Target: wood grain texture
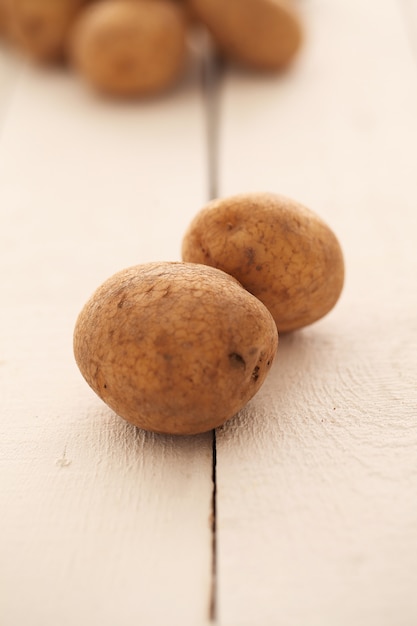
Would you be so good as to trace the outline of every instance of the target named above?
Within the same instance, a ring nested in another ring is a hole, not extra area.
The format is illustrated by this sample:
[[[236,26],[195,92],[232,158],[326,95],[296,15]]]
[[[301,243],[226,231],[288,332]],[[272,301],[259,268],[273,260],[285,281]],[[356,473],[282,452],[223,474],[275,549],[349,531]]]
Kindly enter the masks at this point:
[[[15,91],[0,141],[0,270],[1,274],[0,373],[1,418],[0,423],[0,623],[4,626],[103,626],[170,623],[181,626],[207,623],[210,598],[211,550],[211,434],[187,439],[151,435],[127,425],[102,404],[82,379],[72,357],[72,332],[77,314],[94,289],[110,274],[129,265],[152,260],[178,259],[182,230],[205,199],[206,179],[203,109],[195,66],[187,83],[167,98],[130,106],[98,99],[63,72],[26,67]]]
[[[347,280],[341,301],[328,317],[301,332],[282,336],[274,369],[261,392],[241,414],[217,433],[217,501],[219,620],[222,625],[341,626],[413,626],[417,620],[417,501],[417,333],[416,246],[417,73],[400,4],[392,0],[377,1],[314,0],[301,4],[308,34],[304,51],[290,73],[267,79],[232,71],[224,82],[220,166],[221,196],[244,191],[274,191],[291,196],[318,212],[339,235],[346,256]]]

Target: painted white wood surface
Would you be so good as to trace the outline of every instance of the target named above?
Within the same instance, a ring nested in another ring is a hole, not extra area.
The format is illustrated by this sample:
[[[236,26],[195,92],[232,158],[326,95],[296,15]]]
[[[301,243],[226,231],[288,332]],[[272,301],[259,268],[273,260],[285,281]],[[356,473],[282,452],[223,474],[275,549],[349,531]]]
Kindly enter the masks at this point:
[[[220,175],[220,195],[246,191],[277,191],[300,200],[323,216],[338,234],[346,255],[347,279],[343,297],[335,310],[320,322],[300,332],[282,337],[273,371],[262,391],[239,416],[217,432],[217,544],[219,621],[224,626],[395,626],[414,626],[417,622],[417,89],[417,70],[401,5],[394,0],[311,0],[299,3],[305,16],[307,44],[296,66],[280,79],[249,76],[236,71],[228,74],[223,88]]]
[[[120,626],[166,624],[195,626],[207,622],[210,603],[212,462],[211,434],[192,438],[157,437],[129,427],[102,404],[82,379],[72,357],[72,332],[76,316],[89,295],[105,278],[123,267],[152,260],[178,260],[182,233],[195,211],[205,202],[207,185],[204,117],[197,66],[190,70],[189,82],[167,97],[141,104],[119,105],[97,99],[70,76],[58,70],[41,70],[26,66],[13,94],[0,139],[0,278],[1,282],[0,339],[0,622],[2,626]]]
[[[217,433],[217,574],[218,622],[224,626],[414,626],[417,621],[417,257],[416,253],[417,71],[411,47],[415,25],[401,10],[416,11],[412,0],[299,0],[306,19],[307,44],[296,66],[282,78],[254,77],[228,69],[222,94],[220,194],[265,189],[291,195],[319,212],[338,233],[346,254],[347,276],[345,292],[335,311],[311,328],[281,338],[277,362],[264,388],[242,413]],[[0,626],[204,625],[207,621],[211,580],[211,435],[182,439],[149,435],[125,425],[101,404],[81,378],[72,360],[71,337],[76,314],[92,290],[113,271],[141,261],[179,258],[180,238],[193,213],[205,202],[208,187],[202,103],[195,68],[188,84],[167,99],[127,106],[97,100],[68,75],[26,67],[4,51],[0,52]]]

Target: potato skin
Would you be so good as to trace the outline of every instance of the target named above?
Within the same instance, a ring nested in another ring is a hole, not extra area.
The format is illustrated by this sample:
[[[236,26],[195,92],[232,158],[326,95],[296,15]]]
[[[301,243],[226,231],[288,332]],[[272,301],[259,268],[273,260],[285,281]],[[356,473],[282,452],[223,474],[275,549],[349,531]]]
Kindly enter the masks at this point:
[[[279,70],[287,66],[293,59],[301,46],[303,35],[300,19],[292,3],[287,0],[189,0],[191,7],[200,20],[207,26],[214,39],[226,55],[251,68],[263,70]]]
[[[274,321],[266,308],[234,279],[219,270],[196,264],[162,262],[135,266],[117,273],[96,290],[79,315],[74,332],[74,356],[83,376],[95,392],[120,416],[139,427],[160,433],[193,434],[207,431],[222,424],[244,406],[260,387],[268,372],[277,348],[278,337]]]
[[[6,8],[8,21],[7,28],[11,41],[28,56],[35,60],[42,62],[48,62],[58,60],[64,56],[68,31],[77,13],[86,0],[3,0]]]
[[[7,9],[5,0],[0,0],[0,36],[2,36],[6,34],[7,33],[8,25]]]
[[[80,16],[72,32],[69,43],[70,57],[74,66],[87,82],[100,91],[113,95],[127,97],[157,93],[170,87],[179,77],[185,67],[186,55],[186,20],[182,8],[167,0],[104,0],[87,8]]]
[[[273,315],[279,332],[291,331],[313,323],[331,310],[339,298],[344,282],[344,262],[340,244],[332,231],[316,214],[293,200],[274,194],[261,193],[239,195],[211,202],[194,218],[183,240],[182,257],[185,262],[203,263],[221,269],[233,276],[251,293],[261,300]]]

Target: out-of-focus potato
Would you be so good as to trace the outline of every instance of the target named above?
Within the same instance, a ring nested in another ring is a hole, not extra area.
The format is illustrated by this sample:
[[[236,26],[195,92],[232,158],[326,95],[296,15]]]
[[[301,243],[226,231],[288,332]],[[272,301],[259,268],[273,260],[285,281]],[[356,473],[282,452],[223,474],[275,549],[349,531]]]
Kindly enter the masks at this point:
[[[184,69],[186,58],[186,22],[183,11],[172,1],[164,0],[104,0],[96,4],[93,4],[82,13],[75,26],[70,41],[70,55],[75,67],[84,79],[100,91],[119,96],[130,96],[152,94],[170,87],[178,78]]]
[[[302,40],[302,31],[300,19],[292,3],[287,0],[189,0],[191,7],[200,20],[205,24],[224,53],[239,62],[254,69],[269,70],[278,70],[283,68],[291,62],[301,46]]]
[[[193,9],[191,5],[190,0],[172,0],[180,7],[181,7],[184,12],[184,13],[189,24],[190,25],[192,26],[198,22],[198,20],[194,10]]]
[[[7,26],[7,20],[5,6],[4,0],[0,0],[0,35],[2,35],[6,32]]]
[[[0,36],[7,37],[10,28],[9,5],[13,0],[0,0]]]
[[[262,303],[244,289],[235,279],[221,271],[204,265],[161,262],[131,267],[112,276],[94,293],[79,315],[74,332],[74,354],[81,372],[92,389],[119,415],[139,427],[156,432],[176,434],[192,434],[207,431],[221,425],[243,407],[260,387],[268,372],[277,348],[278,337],[274,320]]]
[[[236,278],[251,293],[260,299],[273,315],[279,332],[292,330],[308,325],[322,317],[331,310],[339,298],[344,283],[344,263],[341,248],[335,234],[316,214],[293,200],[273,194],[244,194],[210,202],[193,220],[183,240],[182,255],[184,261],[207,264],[223,270]]]
[[[27,55],[36,60],[44,62],[59,60],[63,55],[65,50],[67,33],[75,16],[86,0],[2,0],[7,3],[8,31],[12,42]]]

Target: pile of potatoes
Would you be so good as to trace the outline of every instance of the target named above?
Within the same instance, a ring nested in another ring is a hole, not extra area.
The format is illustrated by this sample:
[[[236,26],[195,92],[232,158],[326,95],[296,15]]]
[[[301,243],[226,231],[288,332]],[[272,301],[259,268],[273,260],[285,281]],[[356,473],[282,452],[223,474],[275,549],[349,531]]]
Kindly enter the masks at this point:
[[[118,415],[137,426],[154,432],[176,434],[195,434],[216,428],[235,415],[259,390],[271,368],[278,346],[278,332],[294,331],[320,319],[334,307],[341,293],[344,280],[344,263],[340,244],[332,231],[316,214],[293,200],[274,194],[259,193],[233,196],[211,202],[196,215],[184,236],[182,244],[182,262],[166,262],[142,264],[118,272],[95,291],[80,313],[74,330],[74,354],[81,373],[92,388]]]
[[[0,0],[0,32],[11,44],[36,61],[50,63],[65,59],[84,80],[98,91],[120,97],[133,97],[158,93],[167,89],[179,81],[186,69],[188,56],[187,35],[196,26],[208,29],[217,47],[224,55],[249,68],[265,71],[281,70],[290,64],[301,46],[302,32],[299,18],[291,0]]]

